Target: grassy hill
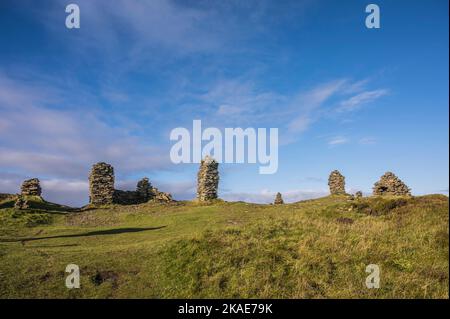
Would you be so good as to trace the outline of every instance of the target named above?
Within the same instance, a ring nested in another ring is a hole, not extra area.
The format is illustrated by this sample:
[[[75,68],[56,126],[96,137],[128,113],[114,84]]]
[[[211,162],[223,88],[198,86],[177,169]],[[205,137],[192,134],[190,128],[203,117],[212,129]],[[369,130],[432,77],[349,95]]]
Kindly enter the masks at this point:
[[[219,201],[206,205],[190,202],[178,202],[167,204],[151,203],[129,206],[114,206],[75,211],[36,201],[38,205],[26,210],[15,210],[6,200],[0,204],[0,298],[208,298],[448,298],[449,249],[448,198],[440,194],[410,198],[383,198],[371,197],[353,201],[344,196],[332,196],[285,205],[261,205],[239,202],[231,203]],[[70,289],[65,288],[65,266],[71,263],[79,264],[81,275],[81,289]],[[381,288],[368,290],[365,285],[367,264],[378,264],[381,270]]]

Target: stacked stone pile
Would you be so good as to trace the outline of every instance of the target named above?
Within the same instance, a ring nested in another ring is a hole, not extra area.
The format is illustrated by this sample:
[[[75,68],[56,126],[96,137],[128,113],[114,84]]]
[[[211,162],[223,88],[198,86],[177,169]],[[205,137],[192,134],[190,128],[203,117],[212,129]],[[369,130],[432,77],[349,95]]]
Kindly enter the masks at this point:
[[[137,183],[136,192],[137,192],[140,199],[144,202],[145,202],[151,199],[153,196],[151,183],[150,183],[148,178],[146,176]]]
[[[355,198],[358,198],[356,199],[361,198],[363,197],[363,195],[361,191],[357,191],[355,194]]]
[[[152,187],[152,196],[151,198],[156,201],[165,202],[169,202],[173,201],[171,193],[161,192],[157,189],[158,188]]]
[[[114,170],[112,166],[103,162],[99,162],[101,163],[94,164],[91,170],[89,178],[90,203],[96,205],[100,205],[109,204],[113,203],[114,197]]]
[[[329,177],[328,183],[330,190],[331,195],[337,194],[335,195],[345,194],[345,177],[337,170],[333,170],[335,171],[332,171]]]
[[[29,204],[28,200],[26,199],[22,196],[18,196],[14,204],[14,208],[19,209],[28,209],[30,207]]]
[[[402,182],[396,175],[391,172],[387,172],[382,176],[381,176],[380,180],[374,184],[373,191],[373,195],[388,195],[407,196],[411,196],[410,190],[405,183]]]
[[[281,193],[277,192],[276,196],[275,197],[274,204],[284,204],[284,201],[283,201]]]
[[[21,195],[28,196],[41,196],[41,190],[40,183],[39,179],[35,178],[27,180],[26,180],[22,183],[21,190]]]
[[[201,161],[200,169],[199,169],[197,177],[198,178],[197,185],[197,199],[200,201],[207,201],[217,199],[218,195],[218,186],[219,180],[218,163],[214,159],[207,155],[204,160]]]

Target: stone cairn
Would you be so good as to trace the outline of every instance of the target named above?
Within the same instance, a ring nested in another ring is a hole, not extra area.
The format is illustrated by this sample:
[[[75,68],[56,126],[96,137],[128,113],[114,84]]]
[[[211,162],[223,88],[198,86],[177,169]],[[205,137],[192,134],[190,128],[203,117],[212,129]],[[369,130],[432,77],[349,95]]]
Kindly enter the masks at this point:
[[[152,195],[151,199],[162,202],[169,202],[173,201],[172,195],[170,193],[164,192],[160,192],[157,188],[153,187],[151,189],[151,195]]]
[[[355,194],[355,198],[357,198],[358,199],[363,197],[363,195],[361,191],[357,191]]]
[[[158,191],[158,189],[154,188],[147,177],[144,178],[138,182],[135,191],[130,191],[118,190],[114,188],[114,170],[111,165],[103,162],[93,165],[89,178],[90,200],[90,204],[99,205],[112,204],[131,205],[144,203],[150,200],[154,200],[168,202],[173,200],[171,194]]]
[[[27,180],[26,180],[22,183],[21,190],[21,195],[24,196],[41,196],[41,190],[40,183],[39,179],[35,178]]]
[[[328,184],[330,189],[330,193],[333,195],[337,195],[346,194],[345,189],[345,177],[337,170],[335,170],[331,172],[331,173],[328,180]]]
[[[374,184],[373,191],[373,195],[388,195],[407,196],[411,196],[410,190],[405,183],[402,182],[396,175],[391,172],[387,172],[382,176],[381,176],[380,180]]]
[[[207,155],[204,160],[201,161],[200,168],[197,175],[198,180],[197,183],[197,199],[200,201],[207,201],[217,199],[218,195],[218,186],[219,180],[218,163],[214,159]]]
[[[152,186],[147,177],[142,178],[137,184],[136,188],[136,192],[137,192],[139,197],[145,202],[152,198],[153,196],[152,190]]]
[[[114,170],[112,166],[108,164],[103,162],[98,163],[93,165],[89,177],[90,204],[99,205],[109,204],[113,203],[114,195]]]
[[[114,195],[113,202],[118,204],[127,205],[139,204],[147,202],[150,200],[153,200],[163,202],[168,202],[173,201],[171,194],[163,192],[161,192],[156,188],[152,186],[147,177],[145,177],[137,183],[136,191],[132,191],[114,190]]]
[[[14,208],[19,209],[26,209],[30,208],[30,206],[28,200],[22,196],[19,196],[16,200],[14,204]]]
[[[280,204],[284,204],[284,202],[282,198],[282,196],[280,192],[277,192],[276,196],[275,197],[274,204],[276,205]]]

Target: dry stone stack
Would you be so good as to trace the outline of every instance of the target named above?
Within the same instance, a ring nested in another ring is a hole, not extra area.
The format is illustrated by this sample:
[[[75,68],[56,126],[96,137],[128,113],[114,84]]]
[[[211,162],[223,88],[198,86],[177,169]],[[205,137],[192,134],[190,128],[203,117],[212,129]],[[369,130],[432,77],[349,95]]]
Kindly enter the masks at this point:
[[[40,183],[39,179],[35,178],[31,179],[30,179],[23,182],[21,188],[21,195],[28,196],[41,196],[41,190]]]
[[[156,201],[165,202],[169,202],[173,201],[172,195],[169,193],[164,192],[160,192],[157,188],[153,187],[151,189],[151,199]]]
[[[382,176],[381,176],[380,180],[374,184],[373,191],[373,195],[388,195],[407,196],[411,196],[410,190],[405,183],[402,182],[396,175],[391,172],[387,172]]]
[[[335,195],[345,194],[345,177],[337,170],[335,170],[331,172],[331,173],[328,180],[328,184],[330,189],[330,193],[333,195],[337,194]]]
[[[136,192],[137,192],[140,199],[144,202],[145,202],[151,199],[153,196],[151,183],[150,183],[148,178],[146,176],[137,183]]]
[[[109,204],[113,203],[114,199],[114,170],[112,166],[108,164],[103,162],[98,163],[93,165],[89,177],[90,204],[99,205]]]
[[[284,201],[283,201],[281,193],[277,192],[274,202],[275,205],[282,204],[284,204]]]
[[[130,205],[142,203],[144,202],[136,191],[126,191],[114,189],[113,199],[113,203],[117,204],[126,205]]]
[[[357,191],[355,194],[355,198],[358,198],[356,199],[361,198],[363,197],[363,195],[361,191]]]
[[[218,163],[214,159],[207,155],[201,162],[200,168],[197,176],[198,180],[197,185],[197,199],[200,201],[207,201],[217,199],[218,195],[218,186],[219,180]]]
[[[19,209],[26,209],[30,208],[28,200],[22,196],[19,196],[15,202],[14,204],[14,208]]]
[[[114,204],[129,205],[139,204],[147,202],[152,199],[167,202],[172,201],[172,197],[171,194],[162,192],[152,186],[147,177],[144,178],[138,182],[135,191],[128,191],[118,190],[114,188],[114,170],[112,166],[103,162],[93,165],[89,178],[90,203],[96,205]]]

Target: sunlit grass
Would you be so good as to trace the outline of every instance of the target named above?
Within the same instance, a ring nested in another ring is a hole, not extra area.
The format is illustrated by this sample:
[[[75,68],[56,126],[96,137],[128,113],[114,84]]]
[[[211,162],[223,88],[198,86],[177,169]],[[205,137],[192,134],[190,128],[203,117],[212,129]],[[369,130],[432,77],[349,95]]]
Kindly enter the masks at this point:
[[[216,202],[206,205],[190,202],[166,204],[151,203],[132,206],[113,206],[79,212],[46,211],[45,207],[21,211],[10,208],[0,209],[0,297],[54,298],[130,298],[134,297],[155,298],[344,298],[448,298],[449,245],[448,236],[448,198],[439,194],[414,198],[366,198],[359,200],[350,200],[344,196],[333,196],[291,204],[274,205]],[[70,263],[78,264],[81,270],[81,288],[69,290],[65,286],[65,266]],[[365,285],[367,264],[378,264],[381,270],[381,289],[368,289]]]

